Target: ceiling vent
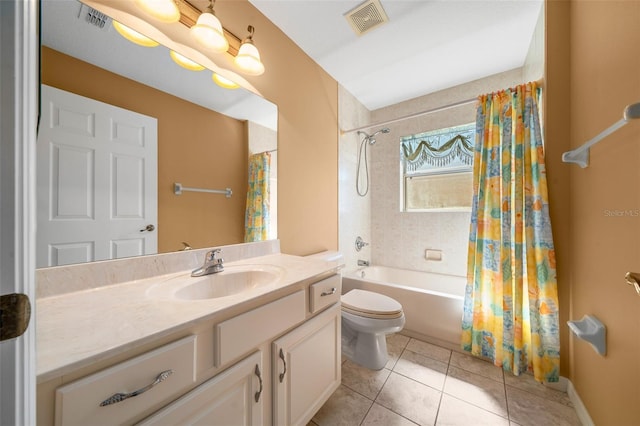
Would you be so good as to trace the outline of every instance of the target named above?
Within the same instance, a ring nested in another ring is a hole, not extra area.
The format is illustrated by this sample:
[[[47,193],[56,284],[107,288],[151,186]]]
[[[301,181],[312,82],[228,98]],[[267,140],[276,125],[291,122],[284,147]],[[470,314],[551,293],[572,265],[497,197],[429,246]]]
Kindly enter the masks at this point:
[[[77,18],[101,30],[109,30],[111,18],[105,14],[90,7],[82,3]]]
[[[367,0],[345,14],[344,15],[347,20],[356,34],[359,36],[385,23],[389,20],[379,0]]]

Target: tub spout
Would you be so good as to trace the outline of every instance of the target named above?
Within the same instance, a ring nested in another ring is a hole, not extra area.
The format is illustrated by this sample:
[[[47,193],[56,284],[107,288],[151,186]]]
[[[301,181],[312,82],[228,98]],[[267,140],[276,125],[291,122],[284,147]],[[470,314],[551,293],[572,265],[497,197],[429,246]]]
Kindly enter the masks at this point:
[[[357,263],[358,266],[370,266],[370,262],[366,260],[358,260]]]

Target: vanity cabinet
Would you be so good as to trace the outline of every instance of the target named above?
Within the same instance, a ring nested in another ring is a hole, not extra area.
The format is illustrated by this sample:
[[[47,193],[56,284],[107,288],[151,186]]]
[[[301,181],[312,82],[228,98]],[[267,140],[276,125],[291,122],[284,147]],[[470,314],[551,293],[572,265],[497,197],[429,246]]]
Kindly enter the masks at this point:
[[[340,307],[338,303],[277,340],[272,345],[274,405],[273,409],[274,425],[306,425],[329,397],[339,387],[341,378],[340,323]]]
[[[262,352],[258,351],[199,386],[195,389],[137,425],[142,426],[177,425],[190,425],[194,424],[215,425],[260,426],[264,424],[263,419],[264,404],[266,391],[263,378],[264,371],[262,359]]]
[[[152,339],[145,344],[152,349],[142,354],[133,350],[118,354],[119,362],[102,364],[56,378],[38,386],[38,425],[61,426],[96,424],[105,425],[182,425],[195,424],[218,425],[306,425],[340,384],[341,349],[340,344],[340,276],[335,274],[324,279],[299,282],[277,296],[257,300],[219,315],[213,315],[201,321],[188,324],[166,336],[155,346]],[[121,401],[101,406],[101,401],[123,399],[115,394],[127,396]]]

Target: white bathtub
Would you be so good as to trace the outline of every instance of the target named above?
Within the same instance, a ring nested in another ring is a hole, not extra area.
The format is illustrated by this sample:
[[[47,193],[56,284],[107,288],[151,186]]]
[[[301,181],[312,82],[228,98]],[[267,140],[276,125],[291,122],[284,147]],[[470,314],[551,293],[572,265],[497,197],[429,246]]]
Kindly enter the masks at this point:
[[[352,289],[362,289],[384,294],[398,301],[403,306],[406,322],[403,333],[415,337],[457,348],[460,346],[461,326],[466,277],[408,270],[379,266],[369,266],[350,273],[343,274],[343,294]]]

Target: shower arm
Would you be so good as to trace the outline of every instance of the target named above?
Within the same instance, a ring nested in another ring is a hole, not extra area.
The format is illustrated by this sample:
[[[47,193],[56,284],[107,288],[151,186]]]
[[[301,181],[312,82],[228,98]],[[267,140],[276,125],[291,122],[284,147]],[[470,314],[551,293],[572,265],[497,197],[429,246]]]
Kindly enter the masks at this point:
[[[623,118],[588,141],[581,146],[573,150],[563,153],[562,157],[562,161],[566,163],[572,163],[577,164],[582,168],[588,167],[589,163],[589,151],[590,147],[596,144],[628,123],[630,120],[640,118],[640,102],[626,106],[624,111]]]

